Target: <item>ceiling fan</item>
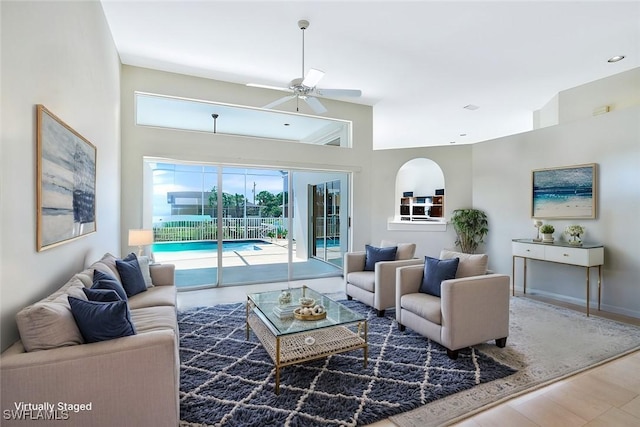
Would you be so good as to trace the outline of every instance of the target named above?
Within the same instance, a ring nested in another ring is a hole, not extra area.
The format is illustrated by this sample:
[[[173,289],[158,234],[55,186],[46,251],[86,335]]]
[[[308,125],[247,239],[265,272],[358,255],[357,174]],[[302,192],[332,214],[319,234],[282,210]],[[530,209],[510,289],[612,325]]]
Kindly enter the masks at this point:
[[[304,100],[315,113],[320,114],[328,111],[315,96],[327,96],[331,97],[342,96],[347,96],[356,97],[361,96],[361,91],[354,89],[322,89],[315,87],[325,74],[324,72],[316,69],[310,69],[305,77],[304,56],[304,32],[309,26],[309,21],[305,20],[299,20],[298,25],[302,32],[302,77],[294,79],[289,83],[289,87],[279,87],[252,83],[248,83],[247,86],[278,90],[292,93],[292,95],[285,96],[263,107],[263,108],[270,109],[295,98],[298,103],[300,99]],[[296,111],[299,111],[299,106],[297,105]]]

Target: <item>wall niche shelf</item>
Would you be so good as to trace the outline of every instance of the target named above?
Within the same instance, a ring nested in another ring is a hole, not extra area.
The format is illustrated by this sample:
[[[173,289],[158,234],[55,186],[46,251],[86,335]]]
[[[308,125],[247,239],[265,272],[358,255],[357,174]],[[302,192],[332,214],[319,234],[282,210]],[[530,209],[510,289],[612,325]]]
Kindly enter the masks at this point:
[[[402,197],[400,200],[400,221],[439,221],[442,219],[444,210],[444,195],[434,195],[432,196],[428,196]]]
[[[431,159],[423,158],[415,158],[408,161],[401,166],[396,175],[394,204],[395,210],[394,216],[388,219],[388,230],[407,231],[446,231],[447,222],[444,216],[445,190],[444,175],[439,165]]]

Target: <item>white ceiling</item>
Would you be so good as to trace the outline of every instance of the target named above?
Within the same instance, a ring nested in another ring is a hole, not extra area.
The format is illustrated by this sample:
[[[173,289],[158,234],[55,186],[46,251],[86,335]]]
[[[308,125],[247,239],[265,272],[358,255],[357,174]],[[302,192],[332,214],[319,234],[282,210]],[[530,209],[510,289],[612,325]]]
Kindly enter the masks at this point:
[[[471,143],[532,130],[533,114],[561,91],[640,66],[640,1],[588,1],[561,2],[543,1],[328,1],[241,1],[204,0],[198,1],[131,1],[101,0],[122,63],[243,84],[252,82],[283,87],[301,74],[301,31],[296,24],[300,18],[310,20],[310,26],[305,35],[305,69],[316,68],[327,73],[317,87],[362,89],[362,98],[342,100],[374,106],[374,149]],[[624,60],[613,64],[606,62],[613,55],[627,55]],[[295,101],[279,105],[277,109],[292,111]],[[287,94],[273,90],[273,100]],[[480,106],[474,111],[463,109],[467,104]]]

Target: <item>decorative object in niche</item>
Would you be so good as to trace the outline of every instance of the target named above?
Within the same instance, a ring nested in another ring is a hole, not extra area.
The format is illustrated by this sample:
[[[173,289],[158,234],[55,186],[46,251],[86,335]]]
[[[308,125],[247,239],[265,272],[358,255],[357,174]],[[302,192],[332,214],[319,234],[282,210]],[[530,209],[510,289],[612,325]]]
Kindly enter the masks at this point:
[[[37,250],[40,251],[88,234],[96,231],[95,209],[96,169],[96,147],[42,105],[37,105]]]
[[[532,218],[595,218],[597,201],[596,181],[597,163],[582,165],[533,170],[532,175]]]

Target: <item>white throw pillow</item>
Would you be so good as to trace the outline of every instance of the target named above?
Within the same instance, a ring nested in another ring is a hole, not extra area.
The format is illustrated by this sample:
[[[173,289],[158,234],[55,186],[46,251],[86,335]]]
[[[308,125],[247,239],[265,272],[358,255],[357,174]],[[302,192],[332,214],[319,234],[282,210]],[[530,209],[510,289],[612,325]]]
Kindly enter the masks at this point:
[[[485,275],[487,271],[488,263],[488,254],[468,254],[454,251],[442,250],[440,254],[440,259],[446,259],[459,258],[459,262],[457,271],[456,278],[470,277],[474,276]]]
[[[28,352],[81,344],[85,342],[78,328],[70,308],[67,294],[63,294],[51,301],[40,301],[21,310],[16,316],[16,321],[24,349]]]
[[[415,243],[396,243],[382,239],[380,247],[391,247],[396,246],[397,248],[396,256],[396,260],[408,260],[413,258],[415,253],[416,245]]]
[[[151,278],[149,266],[150,262],[150,258],[147,256],[138,256],[137,258],[144,281],[147,288],[153,287],[152,278]]]

